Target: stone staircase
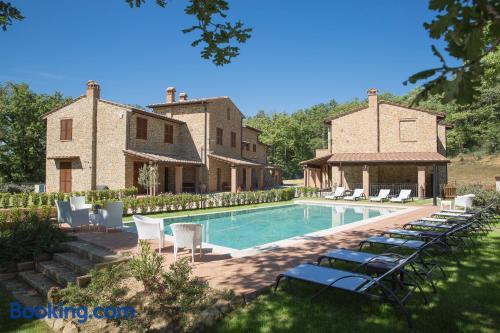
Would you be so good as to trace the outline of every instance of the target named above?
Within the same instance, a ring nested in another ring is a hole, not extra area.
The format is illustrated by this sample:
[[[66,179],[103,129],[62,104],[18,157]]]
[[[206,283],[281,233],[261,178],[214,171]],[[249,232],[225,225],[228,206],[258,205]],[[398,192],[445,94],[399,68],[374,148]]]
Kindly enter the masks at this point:
[[[72,241],[65,244],[65,252],[57,253],[53,255],[51,260],[37,262],[32,270],[21,271],[14,275],[2,278],[0,282],[15,298],[25,305],[30,306],[34,306],[46,303],[49,290],[54,287],[64,288],[70,283],[84,287],[90,280],[88,273],[93,268],[99,268],[103,266],[112,265],[128,259],[114,253],[107,249],[82,241]]]

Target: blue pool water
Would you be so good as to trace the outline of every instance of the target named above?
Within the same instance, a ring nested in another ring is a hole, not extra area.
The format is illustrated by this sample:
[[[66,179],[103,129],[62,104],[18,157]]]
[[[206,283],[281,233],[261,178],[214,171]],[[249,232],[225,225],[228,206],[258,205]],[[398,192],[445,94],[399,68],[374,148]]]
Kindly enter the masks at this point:
[[[199,215],[165,219],[165,233],[171,236],[172,232],[168,225],[175,223],[199,223],[203,225],[203,241],[216,245],[241,250],[294,237],[301,236],[318,231],[337,227],[343,225],[391,213],[396,211],[392,209],[362,206],[350,206],[336,205],[332,206],[303,204],[294,204],[290,205],[230,212]],[[133,226],[130,231],[135,231]]]
[[[165,219],[165,234],[172,235],[171,229],[168,225],[174,223],[199,223],[203,225],[203,241],[210,244],[241,250],[257,246],[336,227],[370,218],[388,214],[394,212],[394,210],[383,208],[355,206],[343,206],[337,205],[333,206],[302,204],[290,204],[292,205],[211,214]]]

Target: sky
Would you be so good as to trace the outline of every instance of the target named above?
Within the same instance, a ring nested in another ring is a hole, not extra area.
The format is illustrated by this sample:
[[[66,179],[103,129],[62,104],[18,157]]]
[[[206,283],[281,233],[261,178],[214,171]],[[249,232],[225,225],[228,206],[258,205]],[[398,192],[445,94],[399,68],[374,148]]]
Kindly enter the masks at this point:
[[[21,22],[15,22],[7,32],[0,31],[0,81],[25,82],[36,92],[50,94],[56,91],[74,97],[84,94],[87,80],[97,80],[101,86],[101,98],[121,103],[143,105],[165,102],[165,88],[175,86],[178,93],[187,92],[189,98],[229,96],[245,115],[250,116],[261,110],[268,112],[291,112],[335,99],[338,103],[357,98],[366,98],[367,88],[376,87],[379,91],[402,95],[414,87],[402,83],[413,73],[440,65],[431,52],[431,44],[443,45],[429,38],[422,24],[436,15],[427,9],[428,0],[230,0],[229,20],[240,20],[253,29],[252,36],[241,48],[241,54],[228,65],[219,67],[200,57],[200,48],[192,48],[190,43],[198,37],[194,34],[184,34],[181,30],[194,25],[194,19],[183,12],[187,0],[170,0],[166,8],[160,8],[151,0],[139,9],[130,9],[124,0],[53,0],[49,1],[11,0],[12,4],[18,7],[26,18]]]

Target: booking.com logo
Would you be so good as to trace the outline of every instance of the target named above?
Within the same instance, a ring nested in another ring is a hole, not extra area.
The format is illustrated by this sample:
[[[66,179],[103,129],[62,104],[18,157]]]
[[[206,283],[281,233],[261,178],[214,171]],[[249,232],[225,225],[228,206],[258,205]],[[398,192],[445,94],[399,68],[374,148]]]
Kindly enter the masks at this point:
[[[33,307],[27,306],[23,306],[18,302],[12,302],[10,305],[10,319],[41,319],[45,318],[54,319],[77,319],[78,323],[83,323],[92,318],[101,319],[133,319],[135,316],[135,309],[131,306],[109,306],[105,307],[101,306],[96,306],[90,312],[88,306],[64,306],[63,303],[56,304],[48,303],[47,306],[37,306]]]

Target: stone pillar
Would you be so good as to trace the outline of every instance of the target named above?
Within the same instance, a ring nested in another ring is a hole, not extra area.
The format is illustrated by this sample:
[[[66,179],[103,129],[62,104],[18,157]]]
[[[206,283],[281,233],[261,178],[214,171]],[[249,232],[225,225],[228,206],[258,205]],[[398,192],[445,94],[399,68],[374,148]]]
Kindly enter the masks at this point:
[[[258,181],[258,187],[261,191],[264,187],[264,168],[260,168],[259,170]]]
[[[183,187],[183,167],[181,166],[175,166],[175,193],[182,193]]]
[[[235,166],[231,166],[231,192],[236,193],[237,191],[237,167]]]
[[[362,173],[363,186],[363,190],[366,197],[368,198],[370,194],[369,195],[370,186],[369,167],[368,165],[364,165]]]
[[[304,168],[304,187],[308,187],[309,186],[308,183],[308,168]]]
[[[426,166],[417,166],[418,178],[418,197],[422,199],[426,197],[425,188],[426,190]]]
[[[246,190],[251,190],[252,182],[252,168],[247,168],[246,173]]]

